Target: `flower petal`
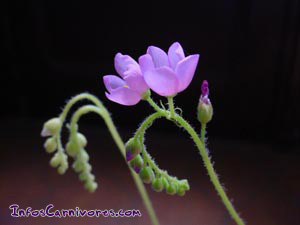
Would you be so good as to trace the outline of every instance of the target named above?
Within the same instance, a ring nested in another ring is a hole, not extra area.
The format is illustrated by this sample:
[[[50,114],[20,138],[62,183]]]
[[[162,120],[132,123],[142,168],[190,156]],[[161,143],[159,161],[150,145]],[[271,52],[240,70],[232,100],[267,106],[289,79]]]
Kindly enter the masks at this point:
[[[148,70],[153,70],[155,69],[153,61],[151,55],[147,54],[140,56],[139,59],[139,63],[142,74],[143,74]]]
[[[178,63],[175,70],[176,75],[179,81],[178,93],[179,92],[180,92],[187,88],[190,83],[191,82],[194,75],[199,58],[199,55],[197,54],[193,55],[191,55],[185,58]]]
[[[137,104],[141,99],[141,97],[139,93],[128,88],[124,87],[121,87],[114,90],[109,93],[105,92],[107,98],[112,101],[120,104],[123,105],[129,106]]]
[[[140,68],[139,67],[139,66],[135,60],[128,55],[122,55],[121,53],[117,53],[114,59],[114,65],[116,70],[121,77],[124,77],[125,75],[124,73],[129,69],[129,65]]]
[[[178,42],[174,42],[170,47],[168,51],[168,57],[170,65],[173,70],[175,70],[177,63],[181,60],[185,58],[185,55],[181,46]]]
[[[169,66],[168,57],[166,53],[161,49],[157,47],[153,46],[149,46],[147,50],[147,54],[150,54],[151,56],[155,67],[158,68],[164,66]]]
[[[124,79],[126,83],[130,89],[136,91],[141,95],[145,93],[149,88],[145,81],[143,76],[139,75],[128,75],[130,76],[126,76]]]
[[[154,70],[149,70],[145,72],[144,77],[145,80],[147,84],[153,91],[162,96],[172,96],[176,94],[177,93],[178,85],[178,78],[177,78],[175,73],[168,67],[165,66]]]
[[[108,91],[109,92],[113,91],[113,90],[126,85],[125,81],[118,77],[114,75],[106,75],[103,77],[103,81],[105,85],[105,86]]]

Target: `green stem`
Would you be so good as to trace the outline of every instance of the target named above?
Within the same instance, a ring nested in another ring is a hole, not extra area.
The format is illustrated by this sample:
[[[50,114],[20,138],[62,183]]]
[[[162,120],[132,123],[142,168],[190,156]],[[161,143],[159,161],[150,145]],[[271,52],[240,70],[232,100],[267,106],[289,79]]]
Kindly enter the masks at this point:
[[[92,95],[88,94],[80,94],[71,99],[67,104],[60,116],[62,123],[65,119],[68,112],[72,106],[74,104],[78,101],[83,99],[87,99],[93,102],[97,106],[91,105],[83,106],[76,111],[72,119],[71,124],[71,136],[76,130],[76,124],[81,116],[89,112],[94,112],[100,115],[104,120],[112,136],[122,155],[125,160],[126,153],[125,146],[108,112],[104,106],[98,98]],[[142,199],[151,221],[153,225],[159,225],[159,222],[155,212],[148,194],[142,181],[138,175],[130,168],[130,171],[137,188]]]
[[[205,146],[205,142],[206,128],[206,124],[202,123],[201,124],[201,140],[204,146]]]
[[[224,188],[222,186],[214,169],[211,161],[203,143],[199,138],[197,134],[194,129],[190,126],[188,122],[178,115],[175,116],[175,121],[176,121],[189,133],[196,145],[198,149],[203,160],[205,166],[208,172],[208,174],[216,190],[220,196],[223,202],[229,213],[234,220],[238,225],[243,225],[245,224],[234,208],[228,197],[225,192]]]
[[[156,111],[164,114],[165,112],[166,114],[166,111],[160,108],[153,100],[150,96],[146,99],[146,100]]]
[[[173,97],[168,97],[168,102],[170,114],[170,118],[174,118],[175,117],[175,113],[174,106]]]
[[[140,137],[140,136],[144,137],[144,134],[146,130],[147,129],[151,126],[154,120],[159,118],[165,115],[163,114],[165,113],[157,112],[149,116],[143,121],[141,125],[137,130],[134,136],[136,138]]]

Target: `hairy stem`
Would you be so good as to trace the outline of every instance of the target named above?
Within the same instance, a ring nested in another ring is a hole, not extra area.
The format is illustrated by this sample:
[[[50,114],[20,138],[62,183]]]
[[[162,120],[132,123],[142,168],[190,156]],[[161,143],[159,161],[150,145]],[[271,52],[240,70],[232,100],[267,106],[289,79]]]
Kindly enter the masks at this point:
[[[204,146],[205,146],[205,142],[206,128],[206,124],[202,123],[201,124],[201,140]]]
[[[156,111],[162,113],[162,114],[166,113],[166,111],[160,108],[153,100],[150,96],[149,96],[146,100]]]
[[[76,96],[71,99],[67,104],[60,116],[61,121],[63,123],[65,119],[68,112],[73,105],[80,100],[87,99],[93,102],[97,106],[91,105],[87,105],[82,107],[77,110],[72,118],[71,125],[71,136],[76,130],[76,124],[81,116],[89,112],[94,112],[101,116],[104,120],[110,132],[124,159],[126,152],[124,143],[121,138],[109,114],[109,113],[98,98],[92,95],[84,93]],[[148,213],[151,221],[153,225],[159,225],[159,222],[152,205],[151,201],[143,183],[139,176],[130,168],[129,168],[134,181]]]
[[[238,214],[234,207],[230,201],[224,189],[221,184],[215,171],[207,151],[205,147],[205,134],[206,124],[202,124],[201,129],[201,140],[195,130],[191,127],[189,123],[179,115],[174,112],[174,116],[172,118],[172,112],[169,113],[168,111],[162,110],[154,103],[152,99],[148,98],[148,102],[153,106],[154,110],[157,106],[160,110],[158,112],[160,115],[166,117],[167,119],[174,118],[173,122],[177,125],[179,125],[185,129],[189,133],[197,147],[206,168],[209,176],[218,194],[220,195],[221,199],[229,213],[235,222],[239,225],[244,225],[244,222]],[[136,132],[138,133],[139,131],[142,136],[145,131],[149,126],[147,124],[151,124],[154,119],[156,118],[155,114],[150,115],[145,121],[145,126],[142,125],[140,129]],[[173,99],[168,97],[170,111],[174,109]]]
[[[174,118],[175,117],[175,113],[174,106],[173,97],[168,97],[168,102],[170,114],[170,118]]]
[[[188,122],[178,115],[176,115],[175,118],[176,121],[189,133],[196,145],[203,160],[205,166],[208,172],[208,174],[216,190],[220,196],[226,208],[231,216],[238,225],[244,225],[243,221],[236,211],[225,192],[224,188],[223,188],[213,167],[212,163],[208,154],[205,148],[204,143],[200,139],[194,129],[190,126]]]

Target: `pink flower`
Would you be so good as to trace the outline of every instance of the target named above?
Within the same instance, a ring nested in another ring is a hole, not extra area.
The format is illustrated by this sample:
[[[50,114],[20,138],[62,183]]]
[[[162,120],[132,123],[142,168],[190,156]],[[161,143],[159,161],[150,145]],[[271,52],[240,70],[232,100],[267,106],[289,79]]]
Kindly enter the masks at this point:
[[[115,68],[118,73],[123,79],[117,76],[113,75],[107,75],[103,77],[104,84],[108,92],[105,92],[107,98],[114,102],[124,105],[128,106],[137,104],[148,90],[149,89],[143,78],[140,67],[136,61],[127,55],[122,55],[121,53],[117,53],[115,57]]]
[[[157,47],[153,46],[148,47],[147,53],[139,58],[139,62],[140,66],[142,72],[146,83],[153,91],[162,96],[173,96],[182,91],[186,89],[192,80],[198,63],[199,58],[198,54],[191,55],[186,57],[181,46],[178,42],[174,42],[170,47],[167,54],[161,49]]]

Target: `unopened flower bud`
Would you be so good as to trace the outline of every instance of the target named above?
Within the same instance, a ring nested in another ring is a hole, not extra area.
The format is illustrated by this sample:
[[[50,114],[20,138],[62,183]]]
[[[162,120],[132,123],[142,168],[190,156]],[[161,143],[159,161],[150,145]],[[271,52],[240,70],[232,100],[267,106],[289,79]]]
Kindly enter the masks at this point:
[[[57,134],[61,126],[61,120],[58,118],[53,118],[49,120],[45,123],[44,122],[43,128],[41,134],[41,136],[45,137],[48,136],[53,136]]]
[[[161,192],[164,188],[164,186],[162,182],[162,178],[161,177],[159,178],[155,178],[152,182],[152,189],[158,192]]]
[[[61,164],[58,168],[57,170],[59,174],[63,175],[66,171],[68,169],[68,165],[67,164],[65,165],[66,164]]]
[[[137,139],[131,138],[126,144],[126,160],[129,161],[136,157],[137,155],[141,153],[142,146],[141,145],[140,141]]]
[[[84,172],[86,171],[82,172],[79,174],[79,180],[81,181],[85,181],[89,180],[93,181],[95,178],[95,176],[89,172]]]
[[[177,190],[177,185],[174,181],[170,183],[169,183],[168,187],[166,189],[167,194],[172,195],[176,194]]]
[[[69,141],[66,145],[66,152],[67,152],[69,156],[73,157],[77,156],[78,152],[79,154],[80,149],[79,145],[76,144],[75,141]]]
[[[59,166],[62,160],[62,154],[59,152],[57,152],[52,158],[50,161],[50,165],[55,168]]]
[[[180,181],[179,181],[178,185],[179,183],[179,187],[184,188],[182,189],[186,191],[190,190],[190,187],[188,181],[185,179]]]
[[[177,195],[180,196],[184,196],[185,195],[185,191],[183,187],[181,186],[180,185],[177,189]]]
[[[44,148],[46,149],[46,152],[51,153],[52,153],[57,149],[57,145],[56,141],[54,137],[49,137],[51,138],[48,138],[44,144]]]
[[[97,189],[98,185],[95,181],[87,181],[85,184],[86,191],[87,189],[89,192],[93,192]]]
[[[153,179],[154,179],[155,175],[153,171],[150,167],[146,166],[148,167],[145,167],[141,169],[139,174],[140,176],[140,177],[144,183],[150,184]]]
[[[82,161],[76,160],[75,160],[72,166],[74,170],[74,171],[78,173],[83,171],[84,169],[84,163]]]
[[[133,159],[129,162],[129,164],[133,170],[137,173],[139,173],[141,169],[144,165],[144,161],[141,155],[140,154],[138,155]]]
[[[165,188],[166,190],[169,185],[169,183],[166,177],[162,177],[162,183],[164,188]]]
[[[86,147],[87,143],[87,140],[85,136],[81,133],[77,133],[77,140],[80,147],[82,148]]]
[[[197,109],[198,113],[197,117],[200,122],[204,124],[208,123],[212,118],[213,114],[213,108],[209,98],[209,92],[208,83],[205,79],[202,84],[201,89],[202,93],[200,97]]]
[[[85,151],[87,150],[81,149],[80,154],[80,156],[79,156],[81,160],[81,161],[86,162],[88,162],[89,158],[89,156],[87,152]]]

